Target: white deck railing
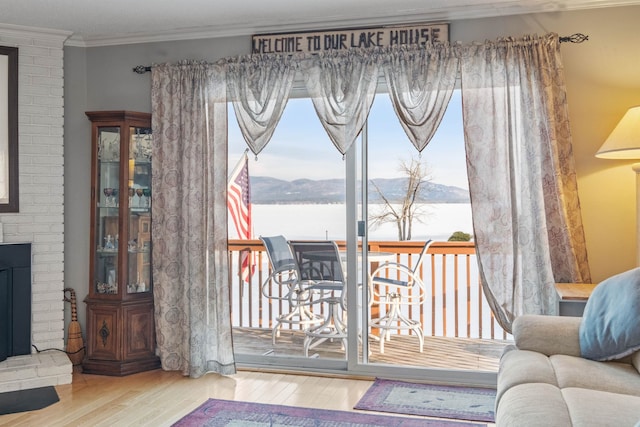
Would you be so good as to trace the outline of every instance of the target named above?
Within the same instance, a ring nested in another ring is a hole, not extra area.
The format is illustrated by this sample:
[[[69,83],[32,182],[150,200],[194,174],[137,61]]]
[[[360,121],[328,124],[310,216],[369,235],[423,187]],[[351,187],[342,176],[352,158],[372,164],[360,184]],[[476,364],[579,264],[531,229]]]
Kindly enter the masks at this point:
[[[422,277],[427,289],[427,296],[424,305],[407,310],[406,316],[421,321],[426,336],[433,336],[496,339],[510,339],[510,335],[501,328],[494,317],[485,298],[479,281],[474,244],[470,242],[436,242],[431,245],[421,268]],[[269,277],[270,269],[268,258],[260,240],[229,240],[230,273],[229,282],[231,289],[232,313],[233,326],[248,328],[272,328],[274,320],[278,315],[289,311],[286,302],[270,300],[261,294],[261,285]],[[416,259],[424,243],[419,241],[399,242],[395,241],[369,241],[370,250],[394,253],[397,261],[410,266]],[[241,250],[250,250],[254,253],[255,265],[254,273],[249,284],[240,284],[239,260]],[[340,247],[344,247],[344,242],[337,242]]]

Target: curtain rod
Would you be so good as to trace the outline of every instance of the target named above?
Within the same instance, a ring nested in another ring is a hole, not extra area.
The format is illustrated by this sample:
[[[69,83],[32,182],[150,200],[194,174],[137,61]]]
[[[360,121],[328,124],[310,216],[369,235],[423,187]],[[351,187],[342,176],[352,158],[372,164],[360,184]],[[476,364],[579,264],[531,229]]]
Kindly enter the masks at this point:
[[[572,43],[580,43],[584,42],[588,40],[588,35],[580,33],[576,33],[568,36],[559,37],[559,43],[565,43],[567,42]],[[140,74],[144,74],[151,71],[152,67],[148,66],[138,65],[132,69],[134,73]]]

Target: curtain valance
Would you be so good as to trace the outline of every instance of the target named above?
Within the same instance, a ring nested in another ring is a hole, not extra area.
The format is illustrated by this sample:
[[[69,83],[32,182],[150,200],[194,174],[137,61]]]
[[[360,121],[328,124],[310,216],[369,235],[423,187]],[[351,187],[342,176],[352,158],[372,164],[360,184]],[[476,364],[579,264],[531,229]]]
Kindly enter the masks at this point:
[[[446,44],[435,44],[419,49],[402,47],[390,50],[384,57],[383,65],[384,73],[388,86],[392,104],[402,126],[415,148],[420,152],[425,148],[435,133],[444,115],[454,89],[458,69],[459,61],[452,48]]]
[[[410,141],[420,152],[424,149],[435,132],[444,114],[454,88],[458,69],[457,49],[445,42],[422,46],[408,45],[379,48],[339,50],[313,54],[282,55],[278,54],[249,55],[218,61],[226,70],[229,97],[233,104],[243,136],[251,150],[257,154],[266,146],[284,110],[295,76],[303,80],[317,114],[332,142],[341,153],[345,154],[364,126],[374,99],[380,74],[385,76],[395,112]]]
[[[282,114],[287,103],[298,64],[291,57],[278,55],[254,55],[249,57],[228,59],[221,62],[226,67],[227,85],[227,91],[232,102],[241,131],[249,147],[255,155],[259,154],[269,141]]]

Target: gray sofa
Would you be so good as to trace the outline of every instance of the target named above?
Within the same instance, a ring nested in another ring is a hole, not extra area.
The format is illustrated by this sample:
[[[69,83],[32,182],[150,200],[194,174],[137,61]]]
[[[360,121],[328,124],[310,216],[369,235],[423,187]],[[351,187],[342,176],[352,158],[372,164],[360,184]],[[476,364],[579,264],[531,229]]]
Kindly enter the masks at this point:
[[[501,359],[498,376],[496,407],[496,427],[557,426],[613,426],[617,427],[640,426],[640,352],[633,349],[631,353],[612,361],[597,361],[584,358],[584,344],[581,352],[581,317],[526,315],[515,319],[513,326],[514,345],[506,349]]]

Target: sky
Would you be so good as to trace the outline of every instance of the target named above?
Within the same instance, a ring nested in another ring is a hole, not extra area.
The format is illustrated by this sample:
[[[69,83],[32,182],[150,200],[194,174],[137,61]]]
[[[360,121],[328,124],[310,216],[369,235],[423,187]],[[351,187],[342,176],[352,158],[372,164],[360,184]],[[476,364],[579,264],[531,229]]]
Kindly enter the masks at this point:
[[[393,110],[388,94],[384,93],[377,94],[369,116],[368,139],[369,179],[403,177],[398,168],[401,161],[409,161],[414,158],[425,163],[433,182],[468,189],[465,160],[460,91],[456,89],[441,124],[434,137],[420,155],[408,139]],[[316,179],[345,178],[345,165],[342,154],[335,148],[318,119],[310,99],[302,98],[293,98],[288,101],[287,106],[270,142],[257,157],[249,152],[249,171],[252,176],[267,176],[289,181],[301,178]],[[238,127],[232,107],[229,107],[229,171],[235,166],[247,146]]]

